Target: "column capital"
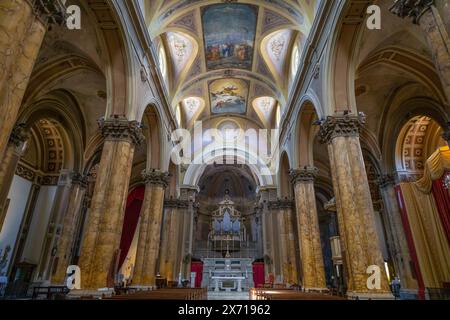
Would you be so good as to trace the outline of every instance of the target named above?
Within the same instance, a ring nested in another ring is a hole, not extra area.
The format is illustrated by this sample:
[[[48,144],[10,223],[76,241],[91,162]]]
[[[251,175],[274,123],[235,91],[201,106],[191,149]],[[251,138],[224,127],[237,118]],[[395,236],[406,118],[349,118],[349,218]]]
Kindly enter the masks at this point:
[[[379,185],[380,188],[382,189],[386,188],[390,186],[394,186],[396,183],[396,181],[397,179],[395,174],[381,174],[383,175],[379,175],[377,181]]]
[[[364,126],[366,122],[366,118],[364,113],[360,112],[357,116],[350,114],[345,113],[327,117],[327,118],[321,125],[319,133],[320,140],[322,144],[330,143],[334,138],[339,137],[359,137],[360,130]]]
[[[139,122],[135,121],[129,121],[124,117],[113,117],[115,118],[106,119],[102,118],[98,120],[98,124],[103,136],[105,139],[123,141],[129,141],[135,145],[139,145],[143,142],[145,138],[142,133],[142,126]]]
[[[313,183],[318,175],[319,171],[320,170],[315,167],[310,166],[306,166],[303,168],[294,170],[290,170],[291,183],[295,186],[296,184],[301,183]]]
[[[22,123],[15,125],[14,127],[9,138],[9,142],[17,147],[20,147],[28,140],[29,136],[28,130],[26,128],[26,124]]]
[[[389,8],[390,12],[402,18],[411,17],[414,24],[419,24],[421,18],[434,4],[434,0],[395,0],[394,4]]]
[[[49,25],[55,24],[58,25],[62,25],[65,23],[67,16],[66,10],[65,1],[61,0],[31,0],[31,4],[33,8],[35,15],[41,19],[45,23]]]
[[[72,185],[78,185],[82,188],[86,188],[88,184],[88,180],[87,176],[85,176],[77,172],[72,172],[71,177],[71,181]]]
[[[269,201],[269,209],[277,210],[278,208],[279,210],[286,209],[290,209],[294,208],[294,203],[291,199],[287,198],[283,199],[278,199],[275,201]]]
[[[170,198],[172,199],[166,199],[164,202],[164,207],[169,208],[179,208],[184,209],[188,208],[189,202],[186,200],[176,199]]]
[[[168,187],[169,173],[158,170],[152,169],[154,170],[146,170],[142,171],[142,177],[146,185],[150,185],[161,186],[164,188]]]

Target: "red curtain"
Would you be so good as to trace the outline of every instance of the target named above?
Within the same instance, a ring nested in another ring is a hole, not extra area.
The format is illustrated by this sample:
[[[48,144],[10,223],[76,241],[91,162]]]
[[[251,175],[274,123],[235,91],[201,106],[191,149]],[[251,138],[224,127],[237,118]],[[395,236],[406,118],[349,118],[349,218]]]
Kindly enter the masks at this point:
[[[419,292],[418,294],[420,299],[425,299],[425,287],[422,276],[418,260],[411,229],[410,228],[409,220],[407,214],[406,208],[402,192],[400,186],[396,186],[395,189],[397,195],[397,199],[399,203],[401,218],[411,258],[413,263],[416,279],[418,283],[419,288]]]
[[[194,261],[192,262],[191,263],[191,272],[196,272],[195,285],[196,288],[200,288],[201,287],[203,272],[203,262],[199,261]]]
[[[125,214],[120,245],[120,249],[119,268],[121,267],[125,260],[134,237],[137,226],[145,192],[145,186],[139,186],[131,191],[127,199],[126,209]]]
[[[450,245],[450,199],[448,190],[444,186],[444,177],[433,182],[432,188],[432,192],[436,202],[438,209],[439,214],[444,230],[446,234],[449,245]]]
[[[258,288],[260,286],[264,285],[265,281],[264,263],[260,262],[256,262],[254,263],[253,264],[253,276],[254,284],[255,288]]]

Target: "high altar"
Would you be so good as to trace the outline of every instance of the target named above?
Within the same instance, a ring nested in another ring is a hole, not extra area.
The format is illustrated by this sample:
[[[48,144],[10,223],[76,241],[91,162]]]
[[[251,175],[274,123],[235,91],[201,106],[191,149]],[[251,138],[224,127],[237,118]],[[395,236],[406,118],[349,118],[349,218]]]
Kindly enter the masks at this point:
[[[252,265],[253,259],[246,257],[237,257],[246,243],[247,239],[247,233],[241,213],[235,209],[235,204],[227,195],[223,201],[219,203],[218,209],[212,213],[210,227],[210,231],[208,237],[208,250],[222,254],[222,258],[207,258],[203,259],[204,265],[202,287],[206,287],[210,290],[219,291],[239,291],[247,290],[253,286],[253,276]]]

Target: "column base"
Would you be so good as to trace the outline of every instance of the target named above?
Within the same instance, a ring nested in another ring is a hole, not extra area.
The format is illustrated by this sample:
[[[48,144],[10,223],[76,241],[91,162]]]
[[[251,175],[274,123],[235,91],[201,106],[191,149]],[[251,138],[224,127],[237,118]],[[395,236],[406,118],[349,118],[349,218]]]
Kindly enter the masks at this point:
[[[112,288],[101,288],[96,290],[94,289],[76,290],[72,290],[67,294],[67,298],[75,300],[80,299],[86,298],[97,299],[109,298],[113,296],[114,294],[114,289]]]
[[[347,292],[348,299],[351,300],[395,300],[395,298],[391,292],[382,292],[378,293],[364,292]]]

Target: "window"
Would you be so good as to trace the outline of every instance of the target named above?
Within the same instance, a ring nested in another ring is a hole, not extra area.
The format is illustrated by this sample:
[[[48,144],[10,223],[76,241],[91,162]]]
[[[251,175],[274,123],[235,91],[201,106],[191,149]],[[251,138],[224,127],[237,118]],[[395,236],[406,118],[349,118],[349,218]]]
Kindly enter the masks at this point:
[[[176,115],[175,113],[176,120],[179,126],[181,127],[181,110],[180,105],[177,105],[176,110]]]
[[[276,124],[277,128],[279,128],[281,119],[281,107],[278,103],[276,113]]]
[[[296,77],[298,71],[300,60],[300,54],[298,45],[295,45],[293,49],[292,55],[291,68],[291,75],[293,79]]]
[[[158,55],[159,65],[160,71],[164,79],[165,80],[166,80],[167,74],[167,65],[165,53],[163,46],[161,44]]]

